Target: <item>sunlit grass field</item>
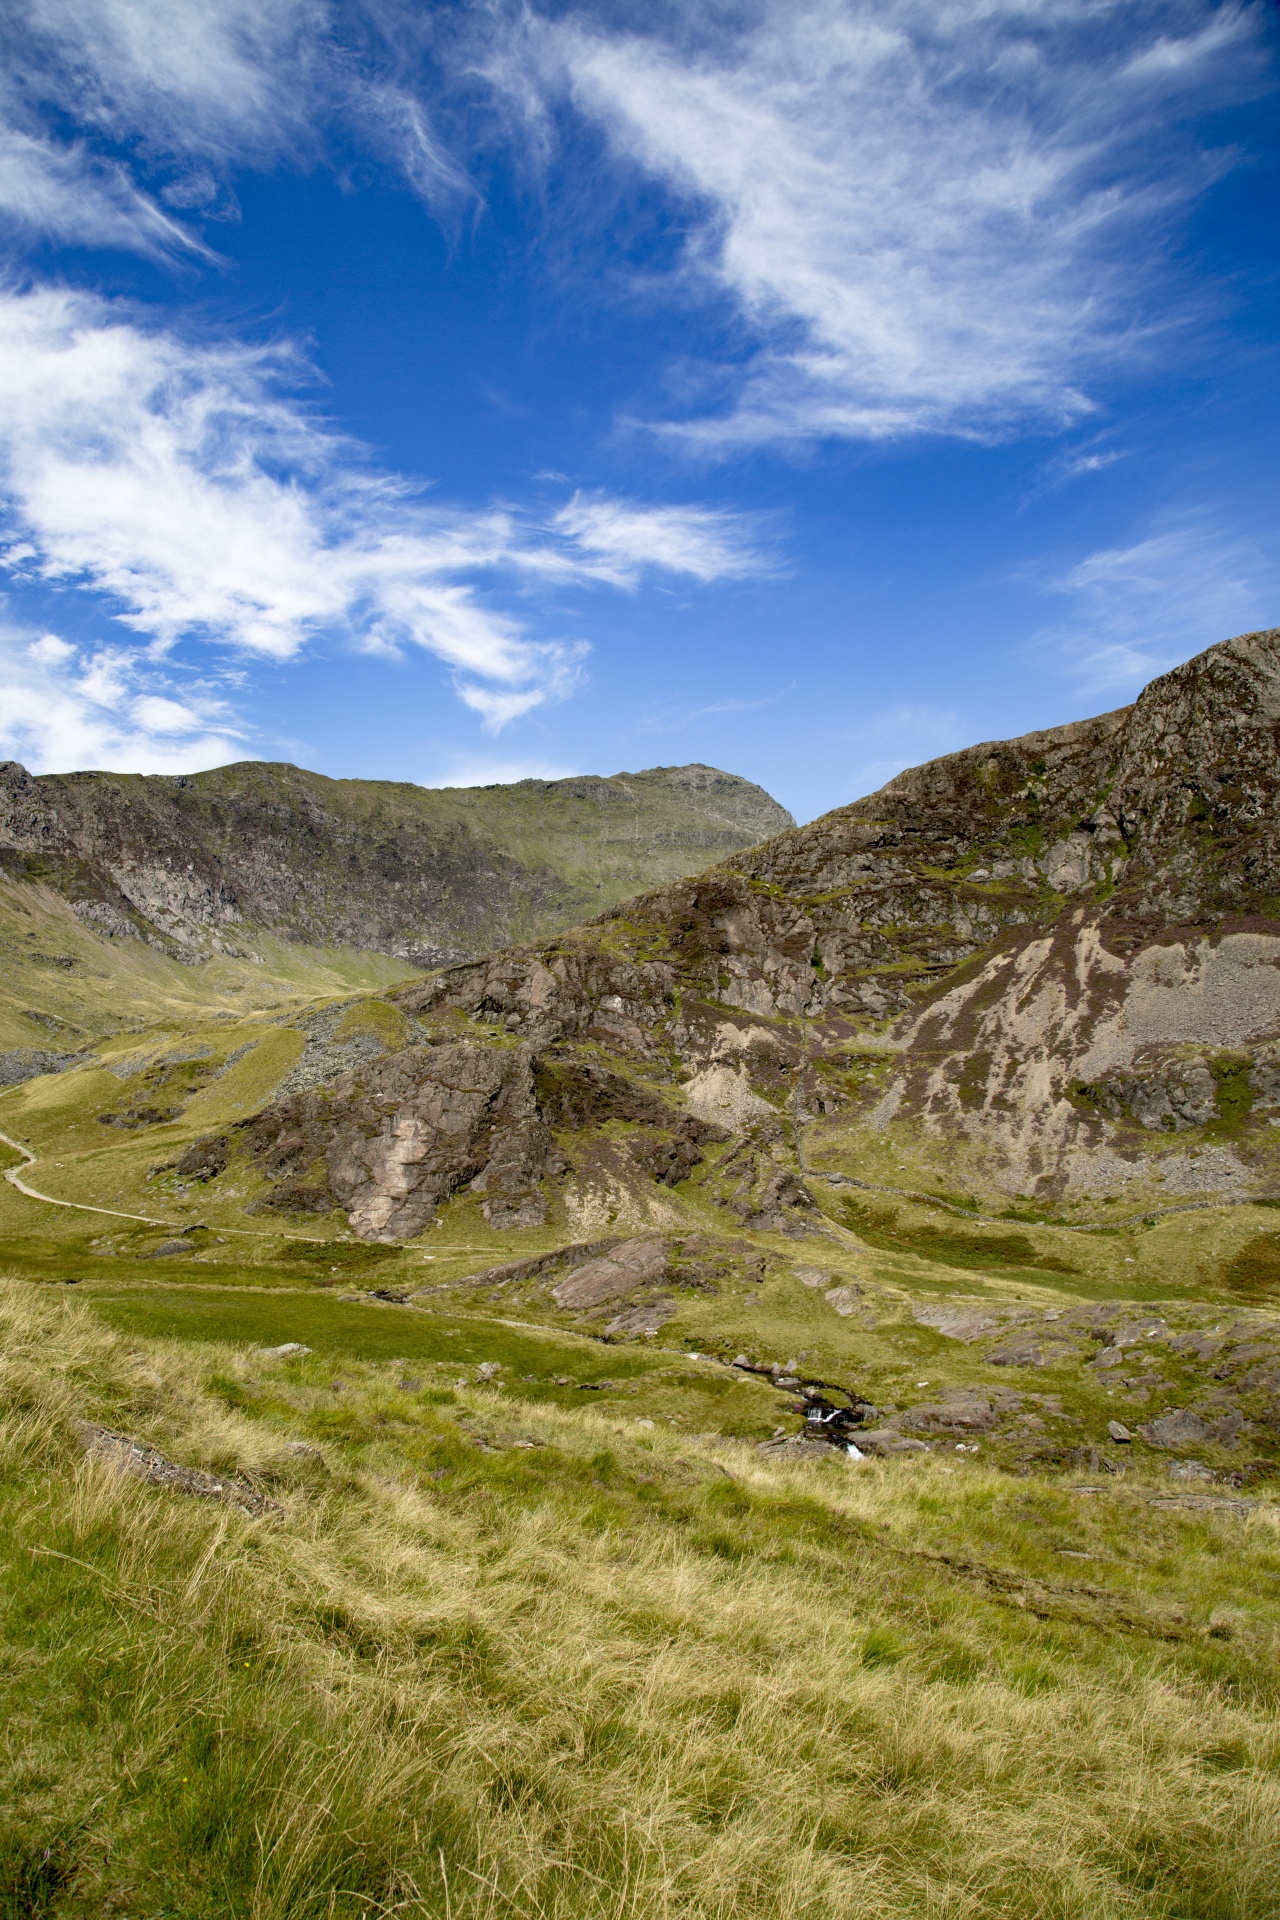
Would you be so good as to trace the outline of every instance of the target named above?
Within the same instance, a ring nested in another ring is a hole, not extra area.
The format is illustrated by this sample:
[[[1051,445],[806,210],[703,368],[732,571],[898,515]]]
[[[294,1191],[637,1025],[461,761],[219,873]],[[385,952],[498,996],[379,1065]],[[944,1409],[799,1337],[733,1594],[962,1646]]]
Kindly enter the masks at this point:
[[[538,1367],[585,1379],[588,1342],[544,1334],[545,1350],[496,1356],[501,1371],[482,1380],[476,1355],[263,1357],[245,1344],[167,1340],[123,1316],[119,1332],[71,1293],[15,1281],[3,1291],[3,1912],[14,1915],[245,1916],[796,1916],[1170,1916],[1246,1920],[1275,1911],[1280,1877],[1280,1742],[1275,1715],[1280,1539],[1272,1506],[1186,1510],[1152,1505],[1169,1490],[1136,1474],[1103,1486],[992,1473],[972,1459],[773,1461],[748,1440],[674,1431],[640,1395],[542,1391]],[[272,1503],[259,1513],[142,1482],[84,1453],[77,1429],[86,1420],[138,1438],[177,1461],[232,1476]],[[638,1355],[652,1371],[696,1365]]]

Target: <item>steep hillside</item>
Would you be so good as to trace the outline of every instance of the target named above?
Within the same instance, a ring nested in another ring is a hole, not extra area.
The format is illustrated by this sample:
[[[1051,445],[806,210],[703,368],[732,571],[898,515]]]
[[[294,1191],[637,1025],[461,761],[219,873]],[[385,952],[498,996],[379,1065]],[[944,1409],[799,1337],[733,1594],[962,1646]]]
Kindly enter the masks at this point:
[[[14,762],[0,766],[0,858],[12,873],[42,879],[66,897],[83,924],[110,937],[141,937],[184,961],[252,951],[259,934],[306,945],[378,951],[425,966],[555,930],[643,887],[680,875],[790,824],[790,816],[751,782],[702,766],[653,769],[636,774],[438,790],[391,782],[335,781],[286,765],[250,762],[186,777],[91,774],[32,777]]]
[[[55,1049],[67,1055],[92,1048],[115,1035],[229,1020],[248,1010],[262,1011],[311,1002],[317,997],[377,991],[422,976],[410,963],[377,953],[338,948],[313,948],[259,934],[252,957],[215,951],[199,966],[177,960],[158,939],[108,938],[75,914],[72,904],[45,882],[16,879],[0,871],[0,1085],[25,1076],[29,1064],[16,1057],[28,1049]]]
[[[533,1046],[598,1043],[683,1083],[682,1098],[702,1119],[738,1122],[783,1098],[811,1156],[850,1173],[912,1166],[918,1182],[1066,1202],[1124,1194],[1140,1205],[1195,1195],[1275,1193],[1280,1091],[1280,863],[1275,800],[1280,792],[1280,635],[1267,632],[1224,643],[1151,684],[1132,708],[1021,739],[977,747],[901,775],[880,792],[692,878],[641,897],[548,945],[495,954],[406,990],[403,1005],[492,1019]]]
[[[288,1286],[301,1243],[336,1275],[382,1276],[377,1298],[465,1297],[616,1343],[678,1337],[727,1360],[740,1353],[845,1383],[837,1435],[897,1408],[921,1325],[950,1392],[980,1396],[985,1431],[1002,1406],[983,1368],[1051,1369],[1056,1413],[1102,1445],[1118,1380],[1142,1403],[1143,1377],[1095,1372],[1092,1355],[1142,1299],[1164,1302],[1156,1322],[1183,1357],[1161,1404],[1211,1458],[1251,1431],[1254,1463],[1280,1463],[1280,1349],[1265,1307],[1280,1285],[1280,927],[1272,894],[1280,635],[1229,642],[1154,683],[1124,712],[944,758],[900,777],[878,794],[555,936],[360,994],[244,975],[235,1003],[170,1002],[150,1029],[90,1041],[51,1027],[15,1061],[4,1126],[17,1157],[6,1205],[28,1261],[130,1263],[192,1255],[188,1270]],[[1257,1334],[1264,1365],[1203,1400],[1225,1309],[1240,1339]],[[983,1348],[979,1373],[953,1352],[975,1341]],[[78,1217],[87,1207],[114,1216],[106,1232]],[[1020,1429],[1000,1429],[1014,1458]]]

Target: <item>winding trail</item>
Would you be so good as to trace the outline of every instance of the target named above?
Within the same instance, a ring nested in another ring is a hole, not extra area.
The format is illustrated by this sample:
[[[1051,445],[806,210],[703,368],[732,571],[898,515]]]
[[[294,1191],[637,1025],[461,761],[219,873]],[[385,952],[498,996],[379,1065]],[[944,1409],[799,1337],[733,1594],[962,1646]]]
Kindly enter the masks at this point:
[[[847,1174],[806,1167],[800,1152],[797,1128],[797,1157],[803,1177],[820,1179],[832,1186],[847,1186],[915,1202],[986,1224],[1009,1227],[1009,1217],[990,1216],[927,1192],[870,1182]],[[1093,1223],[1073,1223],[1047,1220],[1023,1222],[1043,1230],[1081,1233],[1114,1231],[1184,1213],[1272,1203],[1271,1197],[1223,1197],[1219,1199],[1150,1209],[1134,1216]],[[26,1197],[54,1206],[184,1232],[186,1224],[58,1198],[34,1188],[23,1180],[20,1174],[38,1162],[38,1157],[22,1142],[0,1130],[0,1142],[23,1156],[23,1167],[5,1170],[4,1179]],[[313,1244],[329,1244],[328,1237],[285,1234],[264,1235],[263,1231],[223,1226],[218,1231],[239,1236],[282,1238]]]
[[[177,1232],[183,1231],[181,1227],[176,1223],[83,1203],[77,1203],[51,1196],[28,1185],[21,1177],[21,1173],[37,1162],[37,1156],[23,1143],[0,1131],[0,1142],[24,1156],[22,1168],[7,1169],[4,1175],[6,1181],[27,1197],[60,1207],[106,1215],[160,1227],[171,1227]]]
[[[191,1222],[181,1223],[85,1203],[74,1202],[49,1195],[31,1186],[21,1178],[22,1173],[38,1162],[38,1157],[22,1142],[0,1131],[0,1142],[24,1156],[22,1168],[10,1168],[3,1173],[5,1180],[26,1197],[61,1208],[92,1213],[166,1229],[176,1234],[185,1234]],[[244,1237],[283,1239],[310,1244],[338,1244],[327,1237],[298,1235],[222,1226],[217,1229],[219,1233]]]

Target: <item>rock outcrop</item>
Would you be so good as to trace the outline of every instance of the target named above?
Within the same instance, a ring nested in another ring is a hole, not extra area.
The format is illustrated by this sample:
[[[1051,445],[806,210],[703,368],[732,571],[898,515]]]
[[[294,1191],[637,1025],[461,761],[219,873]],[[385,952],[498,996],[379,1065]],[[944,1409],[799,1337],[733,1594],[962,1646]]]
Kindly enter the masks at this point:
[[[275,1212],[345,1210],[352,1229],[364,1239],[394,1241],[417,1235],[434,1220],[438,1206],[463,1187],[480,1196],[485,1222],[497,1228],[542,1226],[548,1212],[545,1184],[570,1171],[557,1140],[557,1129],[598,1127],[614,1120],[643,1123],[645,1131],[634,1136],[630,1165],[637,1178],[661,1184],[683,1176],[701,1160],[700,1143],[725,1136],[719,1129],[696,1122],[656,1095],[589,1061],[537,1054],[529,1045],[465,1040],[399,1050],[266,1108],[238,1129],[241,1141],[274,1184],[257,1206]],[[200,1173],[216,1159],[223,1142],[202,1141]]]
[[[311,1195],[342,1207],[360,1237],[393,1240],[417,1234],[433,1219],[437,1204],[468,1181],[484,1194],[485,1216],[496,1224],[538,1225],[545,1215],[537,1183],[552,1162],[554,1141],[536,1110],[530,1049],[487,1047],[465,1042],[452,1046],[407,1049],[378,1060],[361,1073],[342,1075],[331,1088],[311,1090],[271,1107],[245,1126],[248,1142],[265,1169],[284,1183],[272,1195],[277,1208],[308,1202]]]

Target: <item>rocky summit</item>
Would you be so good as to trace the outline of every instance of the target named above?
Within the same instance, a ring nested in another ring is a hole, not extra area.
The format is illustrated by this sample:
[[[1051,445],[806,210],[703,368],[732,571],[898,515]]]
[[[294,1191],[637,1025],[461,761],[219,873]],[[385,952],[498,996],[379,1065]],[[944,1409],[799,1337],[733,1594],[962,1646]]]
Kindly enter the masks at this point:
[[[1221,644],[1152,683],[1130,708],[1012,741],[980,745],[902,774],[875,795],[610,910],[572,932],[447,968],[392,996],[417,1031],[408,1051],[336,1082],[326,1096],[332,1193],[361,1192],[350,1213],[358,1232],[415,1233],[451,1181],[498,1194],[510,1220],[543,1219],[572,1168],[551,1142],[557,1127],[581,1125],[559,1088],[592,1086],[581,1116],[643,1118],[673,1152],[697,1149],[691,1128],[718,1127],[742,1142],[730,1210],[759,1220],[806,1205],[805,1182],[819,1175],[1071,1207],[1121,1196],[1143,1206],[1280,1193],[1280,865],[1280,634],[1267,631]],[[614,1152],[597,1211],[636,1209],[639,1174]],[[621,1106],[600,1105],[601,1078],[626,1089]]]

